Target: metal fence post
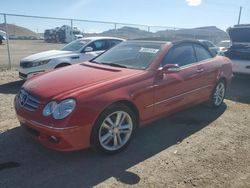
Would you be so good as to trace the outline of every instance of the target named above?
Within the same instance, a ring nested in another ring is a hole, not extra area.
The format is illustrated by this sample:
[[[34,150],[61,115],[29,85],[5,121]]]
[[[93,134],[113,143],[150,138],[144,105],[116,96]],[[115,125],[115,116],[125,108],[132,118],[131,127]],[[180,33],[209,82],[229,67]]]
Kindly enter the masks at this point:
[[[6,15],[5,13],[4,15],[5,28],[6,34],[7,47],[8,57],[9,65],[9,69],[11,69],[11,59],[9,45],[9,38],[8,29]]]
[[[73,19],[69,20],[71,21],[71,29],[73,29]]]
[[[148,26],[148,32],[150,32],[150,26]]]

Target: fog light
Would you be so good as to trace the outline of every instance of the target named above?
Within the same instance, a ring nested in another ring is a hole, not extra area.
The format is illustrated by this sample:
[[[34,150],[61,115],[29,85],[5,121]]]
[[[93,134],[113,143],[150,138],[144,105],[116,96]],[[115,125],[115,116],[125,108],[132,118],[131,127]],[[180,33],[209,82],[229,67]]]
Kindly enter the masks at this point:
[[[59,138],[55,136],[48,136],[48,140],[53,143],[56,144],[60,142],[60,138]]]

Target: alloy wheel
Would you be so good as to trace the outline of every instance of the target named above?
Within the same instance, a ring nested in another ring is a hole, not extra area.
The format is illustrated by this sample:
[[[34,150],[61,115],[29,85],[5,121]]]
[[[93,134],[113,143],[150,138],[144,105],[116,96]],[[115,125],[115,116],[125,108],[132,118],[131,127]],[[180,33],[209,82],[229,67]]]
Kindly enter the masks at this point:
[[[223,101],[225,94],[225,84],[223,82],[219,82],[216,87],[214,94],[214,104],[215,106],[219,106]]]
[[[99,141],[101,146],[105,149],[109,151],[113,151],[118,150],[124,146],[129,140],[131,136],[133,129],[133,123],[132,119],[128,113],[124,111],[115,111],[106,117],[102,123],[99,130]]]

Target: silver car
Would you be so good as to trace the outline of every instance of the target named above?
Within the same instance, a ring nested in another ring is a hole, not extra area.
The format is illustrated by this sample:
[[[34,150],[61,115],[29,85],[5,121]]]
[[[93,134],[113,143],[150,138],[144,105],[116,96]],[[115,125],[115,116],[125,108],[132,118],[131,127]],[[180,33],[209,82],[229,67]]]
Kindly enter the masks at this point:
[[[65,46],[59,50],[52,50],[34,54],[24,58],[20,61],[20,65],[18,69],[20,78],[25,80],[32,76],[40,73],[49,71],[54,69],[73,64],[89,60],[93,58],[102,53],[108,49],[125,40],[124,39],[111,37],[90,37],[88,38],[84,38],[73,41]]]

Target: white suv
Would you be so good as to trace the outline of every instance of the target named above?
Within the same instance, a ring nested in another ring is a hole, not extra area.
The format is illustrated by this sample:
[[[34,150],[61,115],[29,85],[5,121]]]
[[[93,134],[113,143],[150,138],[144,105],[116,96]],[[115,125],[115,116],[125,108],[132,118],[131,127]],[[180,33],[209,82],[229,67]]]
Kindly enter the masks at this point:
[[[34,54],[22,59],[20,62],[20,65],[18,69],[20,78],[25,80],[32,76],[40,73],[45,72],[61,67],[89,60],[104,52],[106,50],[110,48],[123,41],[124,39],[109,37],[87,37],[89,38],[84,38],[76,40],[68,44],[59,50],[52,50]]]

